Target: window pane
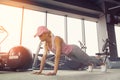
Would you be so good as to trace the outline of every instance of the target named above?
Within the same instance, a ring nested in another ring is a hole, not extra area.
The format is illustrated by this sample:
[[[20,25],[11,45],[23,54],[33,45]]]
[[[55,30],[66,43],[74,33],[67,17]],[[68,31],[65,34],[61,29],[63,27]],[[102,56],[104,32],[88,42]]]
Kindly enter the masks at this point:
[[[34,38],[35,32],[36,34],[37,28],[38,26],[45,25],[45,13],[40,12],[26,9],[24,11],[24,21],[23,32],[23,36],[22,45],[26,47],[30,50],[33,52],[31,53],[36,53],[38,46],[40,41],[38,37]]]
[[[48,27],[54,35],[61,36],[64,40],[64,17],[62,16],[51,14],[48,13],[47,16],[47,25]]]
[[[72,18],[68,17],[67,20],[68,29],[67,27],[68,31],[68,43],[71,44],[75,44],[79,46],[80,46],[79,42],[77,41],[82,41],[82,33],[81,20],[79,19]]]
[[[118,57],[120,57],[120,27],[116,26],[115,27],[116,39],[117,48],[118,52],[117,50],[118,53]]]
[[[20,30],[21,24],[22,10],[21,8],[13,7],[5,5],[0,5],[0,10],[2,10],[0,13],[0,26],[3,26],[6,31],[8,32],[8,37],[4,40],[5,41],[1,43],[0,46],[0,51],[7,52],[13,47],[19,45],[20,41]],[[3,41],[3,38],[7,35],[3,33],[0,33],[0,43],[2,39]]]
[[[94,56],[96,52],[97,54],[98,52],[98,45],[97,32],[96,22],[86,21],[85,19],[85,32],[86,40],[86,44],[87,50],[86,48],[86,53],[88,53],[88,55]]]

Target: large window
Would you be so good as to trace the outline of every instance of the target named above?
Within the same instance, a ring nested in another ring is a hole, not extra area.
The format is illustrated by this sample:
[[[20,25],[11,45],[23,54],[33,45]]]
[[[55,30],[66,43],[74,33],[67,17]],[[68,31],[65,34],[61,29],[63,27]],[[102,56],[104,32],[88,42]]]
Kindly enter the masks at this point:
[[[36,52],[40,41],[38,37],[34,38],[34,36],[37,30],[37,27],[40,26],[45,25],[45,13],[40,12],[26,9],[24,11],[23,28],[23,33],[22,40],[23,38],[22,43],[22,45],[26,47],[34,53]]]
[[[97,54],[98,52],[98,42],[97,38],[98,40],[97,35],[97,31],[96,22],[86,21],[85,19],[85,32],[86,44],[87,50],[86,48],[86,53],[89,55],[94,56],[96,52]]]
[[[116,39],[117,47],[118,52],[117,50],[118,53],[118,57],[120,57],[120,27],[119,26],[115,26]]]
[[[64,35],[65,34],[64,29],[64,16],[55,15],[53,14],[47,13],[47,27],[51,30],[54,35],[60,36],[64,39],[65,38]]]
[[[13,47],[19,45],[20,41],[20,30],[21,24],[22,10],[23,9],[19,8],[3,5],[0,5],[0,11],[1,9],[0,14],[0,26],[4,26],[2,27],[8,32],[8,36],[0,45],[0,52],[7,52]],[[7,34],[0,33],[0,40],[2,40],[6,35]]]
[[[71,44],[75,44],[79,46],[80,46],[79,41],[83,42],[82,41],[82,34],[81,21],[82,20],[68,17],[67,19],[67,23],[68,37],[68,43]]]
[[[0,5],[0,9],[2,10],[0,13],[0,26],[3,26],[6,30],[8,33],[8,37],[0,45],[0,51],[8,51],[13,47],[21,44],[21,45],[26,47],[34,53],[36,52],[40,41],[38,37],[34,38],[34,35],[38,26],[45,25],[47,25],[48,29],[50,29],[54,35],[60,36],[61,37],[69,44],[75,44],[79,46],[81,46],[80,45],[79,41],[83,43],[83,39],[81,38],[85,38],[87,49],[88,50],[86,50],[89,55],[95,55],[96,52],[98,52],[98,46],[97,37],[96,24],[95,22],[85,21],[85,37],[82,36],[84,36],[82,32],[84,32],[82,26],[83,28],[83,25],[81,19],[79,19],[68,17],[57,15],[52,14],[48,13],[45,13],[38,11],[31,10],[14,7],[4,5]],[[5,38],[3,37],[7,34],[0,32],[0,36],[0,40],[2,40],[1,38]],[[22,28],[22,36],[20,35],[21,33],[21,26]],[[25,13],[22,13],[23,12]]]

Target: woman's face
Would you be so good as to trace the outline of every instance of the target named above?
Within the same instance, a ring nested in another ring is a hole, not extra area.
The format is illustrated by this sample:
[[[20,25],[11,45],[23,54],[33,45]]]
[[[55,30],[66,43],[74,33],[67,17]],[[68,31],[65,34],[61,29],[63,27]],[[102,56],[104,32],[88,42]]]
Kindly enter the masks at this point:
[[[39,38],[41,41],[46,41],[47,37],[48,37],[47,33],[44,33],[40,35]]]

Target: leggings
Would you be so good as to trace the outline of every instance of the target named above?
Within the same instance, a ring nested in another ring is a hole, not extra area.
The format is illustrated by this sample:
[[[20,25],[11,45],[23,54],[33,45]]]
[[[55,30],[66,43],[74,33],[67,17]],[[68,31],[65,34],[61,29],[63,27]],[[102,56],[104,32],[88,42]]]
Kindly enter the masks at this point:
[[[76,62],[81,64],[81,63],[87,66],[91,64],[91,63],[95,65],[101,65],[102,64],[102,60],[95,58],[97,57],[91,56],[90,56],[80,49],[78,46],[74,45],[73,44],[73,49],[67,56],[72,60]]]

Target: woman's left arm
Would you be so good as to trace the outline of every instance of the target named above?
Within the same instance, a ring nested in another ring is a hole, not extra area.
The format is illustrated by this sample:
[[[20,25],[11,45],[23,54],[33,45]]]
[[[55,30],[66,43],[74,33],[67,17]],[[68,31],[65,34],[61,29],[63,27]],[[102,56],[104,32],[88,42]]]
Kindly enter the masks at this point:
[[[61,56],[62,44],[62,39],[61,38],[56,36],[54,43],[55,43],[56,50],[54,64],[54,71],[47,74],[48,75],[56,75],[57,73],[58,68],[59,64],[60,56]]]

